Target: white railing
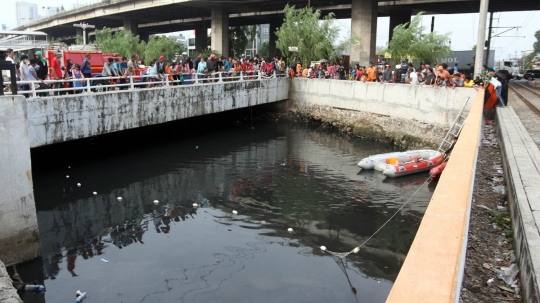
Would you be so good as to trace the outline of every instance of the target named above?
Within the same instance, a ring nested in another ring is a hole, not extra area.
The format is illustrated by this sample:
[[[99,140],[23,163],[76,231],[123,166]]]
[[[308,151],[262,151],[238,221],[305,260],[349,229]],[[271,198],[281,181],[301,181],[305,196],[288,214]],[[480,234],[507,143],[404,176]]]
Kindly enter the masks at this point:
[[[16,81],[20,88],[17,94],[26,96],[30,98],[41,96],[64,94],[88,94],[96,92],[111,92],[117,89],[143,89],[161,87],[168,87],[176,85],[184,85],[187,83],[190,85],[210,85],[216,83],[222,83],[232,81],[260,81],[275,78],[278,76],[275,71],[269,77],[259,72],[255,71],[253,72],[241,72],[237,73],[231,72],[220,72],[208,74],[201,74],[197,73],[187,74],[183,74],[183,76],[191,76],[191,78],[182,80],[170,80],[168,76],[181,76],[181,74],[175,75],[146,75],[132,76],[102,77],[96,77],[88,79],[69,79],[53,80],[31,81]],[[6,95],[11,93],[5,89],[10,85],[6,83],[4,89]],[[74,87],[74,83],[78,83],[82,81],[82,86]],[[70,87],[64,87],[64,83],[71,83]],[[55,88],[55,84],[62,87]]]

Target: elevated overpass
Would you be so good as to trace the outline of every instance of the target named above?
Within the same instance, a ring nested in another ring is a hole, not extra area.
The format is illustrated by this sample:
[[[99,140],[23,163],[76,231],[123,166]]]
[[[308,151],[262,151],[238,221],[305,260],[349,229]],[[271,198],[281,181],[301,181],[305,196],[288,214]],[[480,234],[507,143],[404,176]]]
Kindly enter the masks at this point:
[[[129,30],[146,41],[151,34],[188,30],[196,30],[196,49],[201,50],[207,47],[207,28],[212,28],[211,47],[224,55],[228,55],[228,27],[240,25],[269,24],[272,32],[279,27],[283,20],[282,8],[287,4],[299,6],[307,6],[307,0],[105,0],[99,3],[68,11],[21,26],[16,30],[42,31],[59,40],[74,39],[77,34],[82,35],[82,29],[73,27],[74,23],[86,22],[95,25],[98,30],[104,27]],[[351,62],[359,62],[366,64],[375,55],[375,44],[377,16],[390,16],[390,28],[409,21],[412,14],[422,11],[432,14],[478,13],[480,0],[446,0],[442,1],[420,0],[395,0],[391,1],[373,0],[311,0],[311,6],[326,13],[334,13],[337,18],[352,18],[351,34],[364,40],[359,46],[351,50]],[[491,0],[489,10],[494,12],[540,10],[540,1],[523,1]],[[275,35],[270,34],[270,55],[276,54]]]

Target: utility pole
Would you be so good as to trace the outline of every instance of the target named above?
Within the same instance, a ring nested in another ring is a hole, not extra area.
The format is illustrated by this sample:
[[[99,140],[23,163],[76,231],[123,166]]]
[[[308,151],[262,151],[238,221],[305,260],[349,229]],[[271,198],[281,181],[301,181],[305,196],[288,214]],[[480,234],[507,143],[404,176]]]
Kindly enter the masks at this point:
[[[86,45],[86,29],[89,28],[95,28],[95,25],[91,25],[86,23],[87,22],[83,22],[78,24],[73,24],[74,27],[78,27],[82,28],[83,32],[83,45]]]
[[[474,67],[474,76],[479,74],[484,61],[483,59],[485,39],[485,35],[487,19],[487,15],[489,3],[489,0],[481,0],[480,4],[479,13],[479,23],[477,39],[476,53]]]
[[[486,58],[484,63],[486,66],[489,65],[490,50],[491,40],[492,30],[493,16],[493,12],[490,12],[490,18],[488,31],[487,48]]]
[[[431,33],[435,32],[434,31],[435,20],[435,16],[432,16],[431,25]]]
[[[311,7],[310,2],[312,0],[308,0],[308,6],[306,7],[310,8]]]

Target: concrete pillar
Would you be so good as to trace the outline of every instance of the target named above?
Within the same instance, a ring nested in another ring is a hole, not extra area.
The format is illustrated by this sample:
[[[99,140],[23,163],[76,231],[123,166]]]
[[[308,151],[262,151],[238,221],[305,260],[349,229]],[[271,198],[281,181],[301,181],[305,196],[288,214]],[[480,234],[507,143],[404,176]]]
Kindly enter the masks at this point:
[[[138,21],[130,18],[124,18],[123,21],[123,26],[126,31],[130,31],[133,35],[139,35],[138,25]]]
[[[7,266],[31,260],[40,255],[39,238],[33,188],[29,138],[28,133],[28,124],[26,110],[26,98],[22,96],[1,96],[0,101],[0,123],[2,130],[0,134],[0,153],[1,157],[0,170],[0,258]]]
[[[474,68],[474,75],[479,75],[481,69],[484,62],[483,58],[485,45],[485,38],[487,21],[487,17],[489,4],[489,0],[480,0],[479,17],[479,24],[477,38],[477,43],[475,59]]]
[[[204,21],[197,24],[195,30],[195,48],[197,52],[200,52],[208,48],[208,42],[207,44],[208,34],[206,22],[204,22]]]
[[[211,49],[217,51],[224,56],[228,57],[229,49],[229,16],[228,9],[223,7],[213,7],[211,11]]]
[[[375,61],[376,38],[377,20],[377,15],[378,7],[377,0],[352,0],[351,15],[351,36],[357,40],[357,42],[351,45],[350,54],[350,64],[353,65],[357,63],[363,66],[368,66],[369,61]]]
[[[275,34],[276,30],[282,25],[282,20],[275,19],[271,19],[270,21],[270,25],[269,32],[270,30],[269,37],[269,56],[272,57],[277,56],[279,51],[276,47],[277,36]]]
[[[394,28],[399,25],[407,23],[410,23],[411,19],[411,13],[413,13],[409,10],[391,10],[390,12],[390,16],[389,37],[389,41],[392,39],[393,33]]]

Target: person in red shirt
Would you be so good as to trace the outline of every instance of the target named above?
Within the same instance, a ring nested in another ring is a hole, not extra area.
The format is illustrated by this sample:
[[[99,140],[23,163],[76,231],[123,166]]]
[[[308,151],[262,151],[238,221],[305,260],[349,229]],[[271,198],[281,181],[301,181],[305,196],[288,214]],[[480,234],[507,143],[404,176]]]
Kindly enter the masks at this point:
[[[63,78],[60,60],[62,56],[60,52],[55,52],[54,54],[54,58],[52,58],[51,63],[51,78],[54,80],[60,80]],[[54,85],[54,89],[58,89],[61,88],[62,83],[60,82],[55,82]],[[59,95],[59,91],[54,91],[54,96]]]

